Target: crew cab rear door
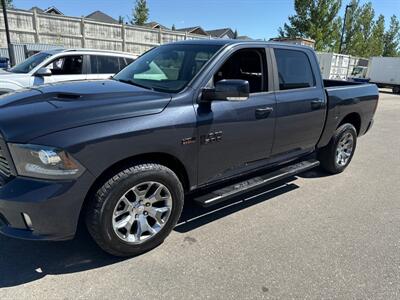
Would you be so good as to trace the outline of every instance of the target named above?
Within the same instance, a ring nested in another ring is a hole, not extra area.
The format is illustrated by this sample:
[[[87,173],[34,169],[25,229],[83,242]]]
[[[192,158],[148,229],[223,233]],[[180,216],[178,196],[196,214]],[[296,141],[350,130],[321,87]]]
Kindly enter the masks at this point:
[[[315,147],[321,135],[324,126],[326,111],[326,97],[321,78],[318,64],[316,58],[311,49],[277,46],[274,45],[272,54],[275,72],[274,77],[277,103],[276,112],[276,123],[275,140],[271,155],[285,154],[290,156],[291,152],[294,156],[309,151]]]
[[[213,87],[215,82],[225,79],[237,79],[248,80],[250,87],[250,98],[244,101],[231,101],[215,100],[210,103],[199,103],[195,105],[197,116],[199,142],[198,167],[198,181],[199,185],[229,177],[264,164],[270,155],[273,142],[275,119],[275,95],[272,90],[273,86],[269,76],[272,76],[269,49],[265,47],[253,47],[245,46],[237,46],[226,53],[224,57],[220,59],[209,74],[207,87]]]

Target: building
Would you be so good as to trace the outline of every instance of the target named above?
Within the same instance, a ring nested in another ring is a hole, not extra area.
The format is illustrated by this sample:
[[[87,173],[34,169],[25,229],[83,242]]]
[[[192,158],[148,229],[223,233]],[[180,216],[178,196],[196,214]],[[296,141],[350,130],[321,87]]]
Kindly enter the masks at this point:
[[[119,21],[104,13],[100,11],[96,11],[86,16],[85,18],[100,22],[107,23],[115,24],[119,24]]]
[[[271,38],[270,41],[272,41],[286,43],[292,44],[310,46],[308,47],[314,48],[315,46],[315,40],[299,37],[291,38],[287,37],[289,38],[284,37],[282,38],[278,37],[280,38]]]
[[[215,38],[229,39],[233,39],[235,38],[235,34],[233,30],[230,28],[225,28],[221,29],[209,30],[207,31],[208,35],[209,35]]]
[[[245,35],[241,36],[238,36],[237,39],[240,40],[254,40],[250,37]]]
[[[148,27],[152,29],[161,29],[159,28],[166,30],[170,29],[157,22],[153,22],[155,21],[144,24],[145,27]]]
[[[38,7],[35,6],[30,9],[30,11],[34,12],[35,11],[38,13],[45,13],[57,15],[64,15],[63,13],[54,6],[52,6],[46,9],[42,9]]]
[[[209,36],[209,34],[203,29],[199,26],[194,26],[196,27],[192,27],[177,29],[177,31],[187,32],[187,33],[200,35]]]

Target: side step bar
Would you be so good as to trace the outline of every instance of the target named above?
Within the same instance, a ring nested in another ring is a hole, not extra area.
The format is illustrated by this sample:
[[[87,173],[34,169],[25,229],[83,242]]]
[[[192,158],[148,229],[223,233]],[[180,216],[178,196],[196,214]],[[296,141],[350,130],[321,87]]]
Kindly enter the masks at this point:
[[[203,195],[198,197],[193,200],[202,206],[207,207],[219,203],[261,187],[295,175],[309,170],[315,167],[319,166],[320,162],[314,159],[303,161],[290,165],[269,173],[259,176],[213,191],[208,194]]]

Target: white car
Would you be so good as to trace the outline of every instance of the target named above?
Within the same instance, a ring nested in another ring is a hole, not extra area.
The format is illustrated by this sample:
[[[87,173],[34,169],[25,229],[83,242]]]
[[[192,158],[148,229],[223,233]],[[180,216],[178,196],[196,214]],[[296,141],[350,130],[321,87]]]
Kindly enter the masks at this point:
[[[106,79],[118,72],[136,59],[137,56],[122,52],[82,49],[58,49],[40,52],[28,58],[23,62],[4,72],[0,72],[0,94],[4,94],[9,92],[44,84],[48,83],[77,80]]]

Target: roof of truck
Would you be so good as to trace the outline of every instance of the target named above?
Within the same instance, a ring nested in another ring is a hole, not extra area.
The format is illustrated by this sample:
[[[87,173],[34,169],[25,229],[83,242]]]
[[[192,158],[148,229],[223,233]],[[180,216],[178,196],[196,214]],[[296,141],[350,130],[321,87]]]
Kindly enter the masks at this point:
[[[246,44],[250,45],[254,44],[273,45],[278,45],[291,47],[295,48],[306,49],[312,49],[308,46],[293,44],[278,42],[271,41],[249,40],[227,39],[202,39],[200,40],[186,40],[182,41],[174,42],[174,44],[181,44],[202,45],[214,45],[221,46],[237,44]]]

